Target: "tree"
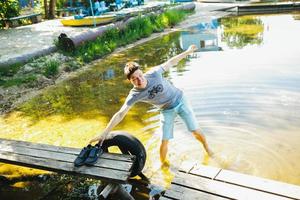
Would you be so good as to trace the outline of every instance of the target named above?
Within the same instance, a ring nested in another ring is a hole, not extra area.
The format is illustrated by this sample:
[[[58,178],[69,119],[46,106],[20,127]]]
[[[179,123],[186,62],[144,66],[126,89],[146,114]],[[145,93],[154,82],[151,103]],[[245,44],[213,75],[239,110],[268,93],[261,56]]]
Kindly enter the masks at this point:
[[[18,16],[20,12],[20,8],[17,0],[0,0],[0,28],[5,27],[5,23],[4,20],[1,20],[2,19],[4,19],[12,17]]]
[[[0,19],[3,19],[18,16],[20,11],[20,8],[17,0],[0,0]]]
[[[56,0],[44,0],[44,4],[45,18],[47,19],[51,19],[55,18],[56,4]]]

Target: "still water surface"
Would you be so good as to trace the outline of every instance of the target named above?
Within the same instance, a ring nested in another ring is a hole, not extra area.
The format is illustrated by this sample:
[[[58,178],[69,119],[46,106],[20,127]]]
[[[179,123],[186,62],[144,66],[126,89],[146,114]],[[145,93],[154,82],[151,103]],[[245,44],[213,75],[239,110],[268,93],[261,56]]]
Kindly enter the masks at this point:
[[[172,179],[177,168],[184,162],[195,162],[224,168],[248,174],[300,185],[300,59],[300,21],[295,19],[300,13],[290,13],[277,15],[264,15],[224,18],[210,24],[200,24],[185,31],[171,34],[107,58],[97,63],[89,70],[44,92],[39,96],[22,105],[13,112],[0,118],[1,137],[65,146],[82,147],[96,134],[101,132],[111,117],[121,106],[131,86],[124,78],[122,69],[125,62],[132,60],[139,62],[146,70],[181,52],[190,42],[198,45],[199,51],[173,69],[166,75],[175,85],[183,90],[194,108],[199,123],[211,147],[215,151],[217,159],[210,159],[206,157],[202,148],[187,131],[182,121],[177,118],[174,133],[175,137],[170,143],[169,151],[170,169],[161,169],[159,158],[160,133],[158,111],[153,107],[142,103],[134,106],[120,125],[116,129],[126,130],[140,139],[147,149],[148,156],[144,174],[150,178],[152,184],[167,187]],[[0,174],[13,175],[33,172],[6,165],[0,165]]]

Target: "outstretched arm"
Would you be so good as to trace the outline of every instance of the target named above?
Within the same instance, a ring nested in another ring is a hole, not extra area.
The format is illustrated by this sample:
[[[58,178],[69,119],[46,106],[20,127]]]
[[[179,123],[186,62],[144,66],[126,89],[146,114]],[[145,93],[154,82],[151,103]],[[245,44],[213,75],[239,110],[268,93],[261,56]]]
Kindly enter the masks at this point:
[[[129,110],[130,110],[131,106],[124,104],[120,109],[119,111],[115,113],[111,119],[102,133],[102,134],[97,136],[89,141],[90,144],[94,142],[103,141],[106,137],[109,132],[117,125],[120,123]]]
[[[173,57],[161,65],[164,70],[166,71],[168,70],[173,66],[177,65],[180,60],[181,60],[191,53],[192,53],[197,49],[196,45],[190,45],[188,49],[185,51]]]

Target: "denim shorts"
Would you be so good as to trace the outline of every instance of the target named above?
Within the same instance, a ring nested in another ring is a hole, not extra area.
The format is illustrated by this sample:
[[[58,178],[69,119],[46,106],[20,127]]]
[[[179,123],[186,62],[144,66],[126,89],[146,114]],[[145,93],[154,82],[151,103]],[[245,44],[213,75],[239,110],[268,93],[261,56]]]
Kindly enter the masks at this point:
[[[163,134],[162,139],[164,140],[168,140],[173,138],[174,121],[177,115],[179,115],[182,119],[190,132],[197,130],[199,128],[196,120],[195,115],[190,105],[187,101],[185,97],[183,96],[179,103],[174,108],[161,110],[160,113],[160,120],[162,132]]]

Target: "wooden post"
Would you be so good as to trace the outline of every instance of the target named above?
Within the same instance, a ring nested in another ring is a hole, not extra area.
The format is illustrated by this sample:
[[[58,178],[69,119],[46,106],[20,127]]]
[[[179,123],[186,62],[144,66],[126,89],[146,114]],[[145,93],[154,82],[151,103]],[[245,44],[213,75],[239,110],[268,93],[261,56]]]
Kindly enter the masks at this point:
[[[118,185],[111,183],[109,183],[109,185],[108,183],[99,195],[99,199],[106,199],[110,193],[111,193],[115,192],[118,186]]]
[[[108,195],[112,193],[116,193],[115,192],[119,195],[122,200],[134,200],[134,198],[121,186],[123,185],[110,183],[106,185],[104,189],[103,189],[99,195],[99,199],[107,199]]]
[[[134,199],[131,195],[131,194],[126,191],[121,185],[118,185],[117,191],[116,191],[120,196],[122,200],[134,200]]]
[[[200,42],[200,48],[205,48],[205,42],[206,41],[202,40]]]

